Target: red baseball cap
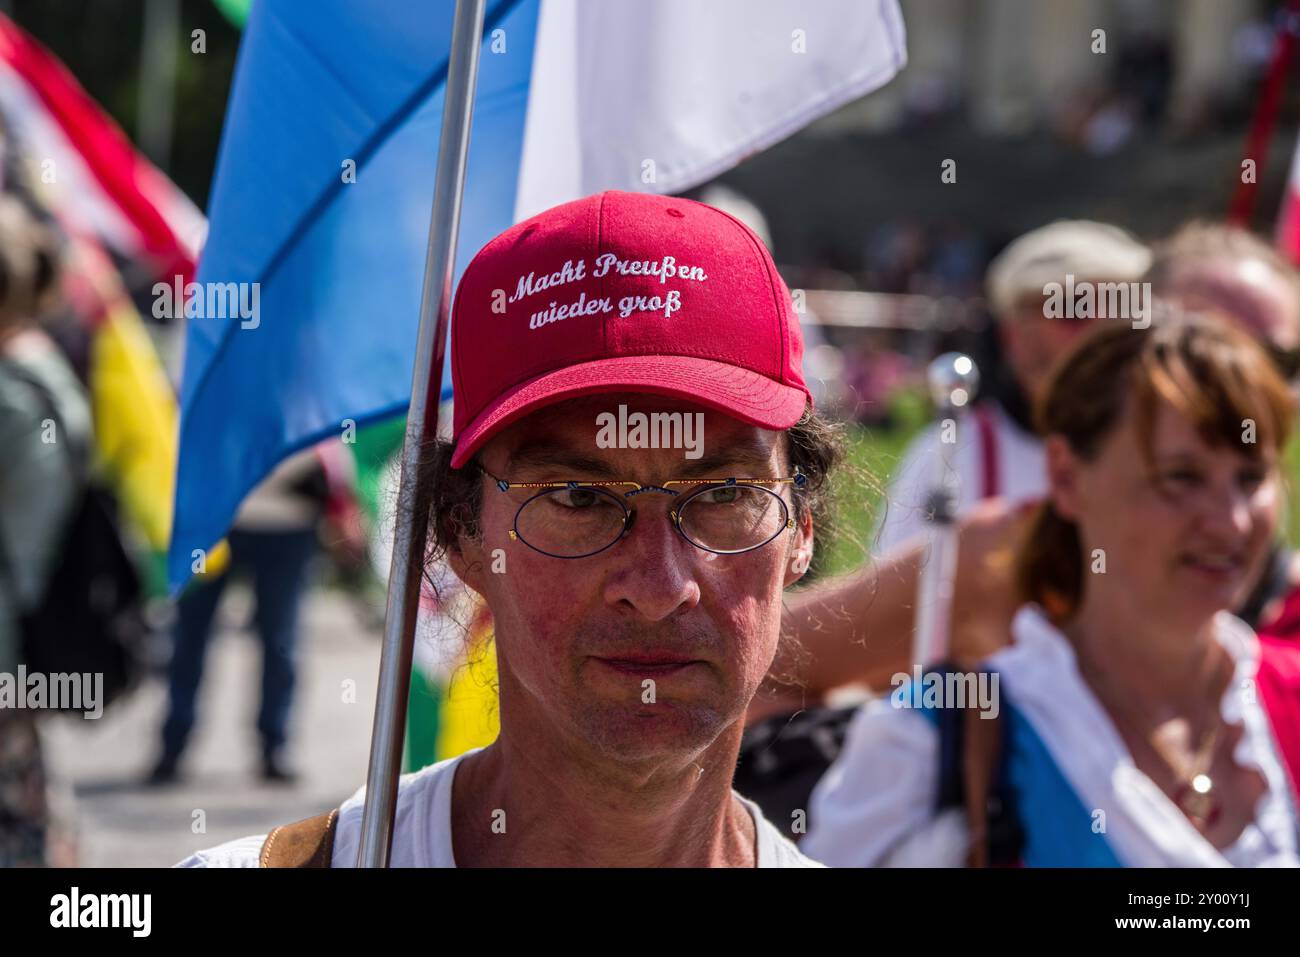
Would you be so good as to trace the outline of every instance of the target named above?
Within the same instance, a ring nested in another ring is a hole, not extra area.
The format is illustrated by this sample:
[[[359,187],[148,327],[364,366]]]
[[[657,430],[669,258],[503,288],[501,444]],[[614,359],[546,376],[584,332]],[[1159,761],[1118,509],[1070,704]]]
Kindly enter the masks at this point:
[[[452,308],[455,468],[461,468],[483,444],[509,424],[545,406],[571,398],[610,392],[644,392],[694,401],[760,427],[783,431],[796,423],[812,399],[801,374],[802,335],[789,293],[763,243],[737,219],[703,203],[651,194],[610,191],[558,206],[513,226],[483,247],[464,271]]]

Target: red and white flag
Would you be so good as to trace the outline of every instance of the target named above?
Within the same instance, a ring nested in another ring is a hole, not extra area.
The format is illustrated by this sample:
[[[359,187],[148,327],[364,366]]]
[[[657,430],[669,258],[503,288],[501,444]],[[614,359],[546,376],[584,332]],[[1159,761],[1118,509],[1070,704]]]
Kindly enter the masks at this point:
[[[1276,239],[1278,247],[1292,262],[1300,264],[1300,144],[1298,144],[1296,153],[1293,158],[1286,189],[1278,217]]]
[[[154,276],[191,275],[207,227],[204,217],[188,198],[142,155],[57,58],[5,16],[0,16],[0,111],[31,169],[32,182],[39,185],[39,196],[70,233],[94,238],[122,258],[148,262],[154,269]]]

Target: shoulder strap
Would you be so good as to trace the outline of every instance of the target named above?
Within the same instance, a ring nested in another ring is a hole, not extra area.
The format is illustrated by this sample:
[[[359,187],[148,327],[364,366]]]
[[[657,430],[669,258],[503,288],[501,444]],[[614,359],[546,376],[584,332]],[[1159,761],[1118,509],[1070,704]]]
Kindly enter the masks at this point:
[[[332,853],[338,813],[337,808],[325,813],[290,824],[277,827],[270,832],[263,844],[259,859],[259,866],[265,868],[327,868],[331,866]]]
[[[973,406],[974,419],[977,425],[981,458],[981,499],[994,498],[1001,494],[997,427],[992,411],[986,403]]]
[[[1008,774],[1006,756],[1010,726],[1004,713],[993,719],[982,718],[976,708],[935,708],[939,741],[939,784],[937,804],[939,809],[961,808],[972,838],[966,865],[973,867],[999,867],[1015,865],[1020,861],[1024,838]],[[934,670],[942,676],[957,668],[953,663],[936,665]]]
[[[968,853],[968,866],[981,868],[990,866],[993,859],[993,836],[990,831],[991,818],[999,810],[994,803],[1002,757],[1003,717],[984,718],[976,708],[968,707],[962,710],[962,777],[963,803],[972,845]]]

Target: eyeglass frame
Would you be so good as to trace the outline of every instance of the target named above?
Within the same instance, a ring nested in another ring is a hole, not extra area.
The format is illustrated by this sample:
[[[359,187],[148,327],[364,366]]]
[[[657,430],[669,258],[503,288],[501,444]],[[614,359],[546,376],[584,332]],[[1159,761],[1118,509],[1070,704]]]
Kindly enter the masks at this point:
[[[774,534],[761,543],[739,550],[718,550],[699,544],[686,535],[681,526],[680,507],[669,509],[669,522],[683,539],[699,550],[720,555],[745,554],[768,545],[785,531],[794,529],[796,524],[790,507],[778,493],[763,485],[791,485],[795,488],[804,488],[808,478],[797,471],[790,477],[762,479],[729,477],[724,479],[681,479],[667,480],[661,485],[645,485],[629,480],[534,482],[510,482],[496,476],[479,463],[478,467],[504,494],[515,488],[533,488],[542,490],[520,503],[508,534],[511,540],[520,542],[534,551],[552,558],[570,560],[592,557],[615,546],[632,531],[636,510],[628,507],[625,499],[646,492],[662,492],[676,497],[684,493],[665,487],[678,484],[708,486],[692,493],[684,500],[683,505],[711,489],[729,487],[746,487],[759,489],[776,498],[786,512],[785,522]],[[589,488],[600,492],[617,502],[623,510],[623,528],[610,543],[594,551],[574,556],[558,555],[543,550],[525,540],[518,530],[519,516],[530,503],[554,490]],[[606,490],[606,486],[632,486],[631,490],[619,496]]]

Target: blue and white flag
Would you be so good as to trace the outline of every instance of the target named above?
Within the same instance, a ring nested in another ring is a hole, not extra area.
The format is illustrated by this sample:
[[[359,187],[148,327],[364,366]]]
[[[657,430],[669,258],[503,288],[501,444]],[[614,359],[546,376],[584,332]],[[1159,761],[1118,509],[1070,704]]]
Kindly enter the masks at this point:
[[[188,309],[179,456],[169,579],[178,588],[190,575],[195,556],[221,539],[246,493],[289,454],[355,426],[404,412],[408,404],[454,4],[451,0],[266,0],[254,4],[241,44],[211,195],[210,230]],[[687,190],[890,79],[905,63],[904,31],[897,0],[848,0],[804,5],[774,0],[490,0],[487,9],[457,258],[458,271],[487,240],[516,221],[556,204],[608,188],[669,192]]]

